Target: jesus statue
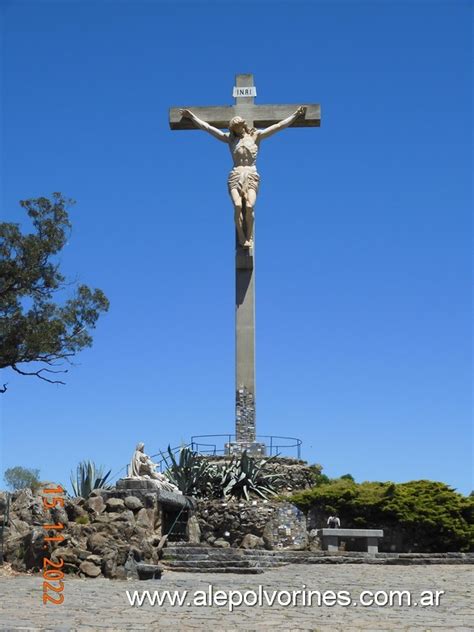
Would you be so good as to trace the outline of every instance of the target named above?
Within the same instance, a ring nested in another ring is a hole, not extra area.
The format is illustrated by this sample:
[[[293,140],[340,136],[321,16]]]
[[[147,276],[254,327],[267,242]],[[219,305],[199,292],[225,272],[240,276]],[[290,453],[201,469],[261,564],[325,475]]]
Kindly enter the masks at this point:
[[[256,163],[260,142],[279,131],[288,127],[299,117],[305,114],[306,106],[300,106],[292,115],[264,129],[249,128],[245,120],[238,116],[231,119],[228,126],[229,132],[226,133],[202,120],[188,109],[180,109],[181,116],[190,119],[195,126],[209,133],[216,138],[229,145],[234,165],[228,176],[228,188],[234,207],[234,216],[239,244],[244,248],[250,249],[253,245],[254,208],[256,200],[260,178],[256,167]]]

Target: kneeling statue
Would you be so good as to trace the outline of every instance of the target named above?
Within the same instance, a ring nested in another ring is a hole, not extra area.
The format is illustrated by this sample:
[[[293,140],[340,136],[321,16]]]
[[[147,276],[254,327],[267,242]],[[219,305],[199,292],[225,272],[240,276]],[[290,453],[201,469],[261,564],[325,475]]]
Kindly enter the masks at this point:
[[[170,482],[168,478],[161,473],[156,471],[157,464],[154,463],[149,456],[144,453],[144,443],[140,441],[137,445],[131,461],[129,475],[130,478],[142,478],[157,481],[157,486],[165,490],[180,494],[182,493],[177,486]]]

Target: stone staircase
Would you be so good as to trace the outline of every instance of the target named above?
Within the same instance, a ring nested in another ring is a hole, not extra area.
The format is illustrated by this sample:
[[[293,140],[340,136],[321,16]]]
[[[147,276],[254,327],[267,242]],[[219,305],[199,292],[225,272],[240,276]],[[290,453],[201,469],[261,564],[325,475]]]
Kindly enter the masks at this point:
[[[161,562],[164,570],[187,572],[258,574],[268,570],[290,564],[368,564],[401,565],[456,564],[474,564],[474,555],[465,553],[446,553],[432,554],[410,553],[379,553],[370,557],[367,553],[349,552],[342,551],[331,553],[325,551],[255,550],[228,548],[215,548],[203,545],[190,545],[186,543],[169,544],[163,551]]]
[[[277,557],[271,555],[272,551],[249,550],[230,548],[225,549],[202,546],[171,545],[164,548],[161,562],[164,569],[175,571],[221,573],[260,574],[266,569],[273,568],[284,565],[286,562]]]

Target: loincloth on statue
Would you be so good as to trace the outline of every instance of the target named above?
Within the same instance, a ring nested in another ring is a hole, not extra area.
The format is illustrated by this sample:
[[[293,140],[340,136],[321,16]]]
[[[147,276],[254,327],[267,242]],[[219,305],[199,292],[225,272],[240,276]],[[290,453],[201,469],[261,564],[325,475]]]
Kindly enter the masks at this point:
[[[237,189],[239,195],[246,199],[249,190],[253,190],[257,194],[259,185],[260,177],[255,166],[237,166],[232,169],[228,177],[228,186],[229,194],[233,189]]]

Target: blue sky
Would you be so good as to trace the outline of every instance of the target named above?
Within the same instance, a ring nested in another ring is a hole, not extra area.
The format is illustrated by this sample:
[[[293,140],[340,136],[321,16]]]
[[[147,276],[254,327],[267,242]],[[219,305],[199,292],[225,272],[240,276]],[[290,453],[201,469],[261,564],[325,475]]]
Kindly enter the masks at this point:
[[[81,2],[57,2],[2,2],[2,221],[25,222],[17,200],[60,192],[78,201],[71,213],[73,232],[60,260],[67,275],[105,291],[112,309],[99,323],[93,348],[80,354],[63,387],[5,374],[10,389],[2,398],[1,470],[17,464],[39,468],[43,479],[67,482],[70,470],[87,457],[116,471],[128,461],[137,441],[144,440],[148,453],[188,440],[191,435],[234,431],[234,274],[232,209],[225,185],[231,159],[226,148],[202,132],[170,132],[166,114],[171,105],[231,105],[235,73],[254,72],[259,103],[322,103],[322,128],[288,130],[264,142],[258,162],[262,180],[257,203],[257,432],[301,437],[306,460],[321,463],[330,477],[350,472],[359,480],[440,479],[467,493],[471,490],[471,289],[470,264],[471,10],[468,2]]]

